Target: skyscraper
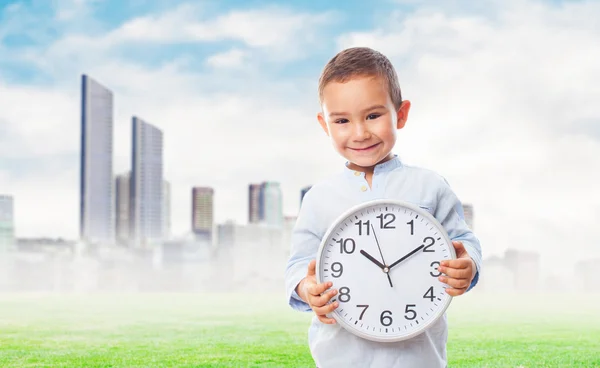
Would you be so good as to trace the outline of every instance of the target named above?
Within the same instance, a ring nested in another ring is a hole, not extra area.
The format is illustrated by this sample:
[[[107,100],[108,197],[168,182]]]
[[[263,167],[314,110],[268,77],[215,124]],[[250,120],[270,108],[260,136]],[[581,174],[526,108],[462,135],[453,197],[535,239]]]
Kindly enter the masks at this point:
[[[264,215],[263,220],[265,224],[272,226],[281,227],[283,224],[283,217],[282,194],[281,188],[279,182],[263,182],[261,185],[261,203],[264,210]]]
[[[130,195],[130,183],[131,171],[117,176],[115,185],[116,191],[115,190],[116,198],[116,234],[117,242],[124,245],[128,244],[130,237],[130,204],[131,200]]]
[[[163,237],[163,132],[156,127],[135,116],[132,119],[132,172],[130,184],[130,192],[131,200],[130,209],[131,239],[137,247],[143,247],[155,241],[160,241]]]
[[[81,106],[81,144],[80,167],[80,237],[83,241],[105,243],[113,241],[114,235],[113,190],[113,93],[86,75],[82,75]]]
[[[249,212],[248,223],[259,223],[262,219],[261,215],[264,211],[261,208],[261,198],[260,194],[261,190],[261,184],[249,184]]]
[[[306,194],[311,188],[313,186],[308,186],[301,189],[300,202],[300,207],[302,204],[303,199]]]
[[[14,201],[12,196],[4,195],[0,195],[0,252],[7,250],[13,247],[15,243],[14,226]]]
[[[266,181],[259,184],[249,184],[249,223],[260,223],[279,227],[283,225],[282,191],[278,182],[272,182]]]
[[[212,238],[214,218],[214,192],[213,188],[207,187],[194,187],[192,190],[192,230],[197,239],[205,242],[208,244],[212,244]]]

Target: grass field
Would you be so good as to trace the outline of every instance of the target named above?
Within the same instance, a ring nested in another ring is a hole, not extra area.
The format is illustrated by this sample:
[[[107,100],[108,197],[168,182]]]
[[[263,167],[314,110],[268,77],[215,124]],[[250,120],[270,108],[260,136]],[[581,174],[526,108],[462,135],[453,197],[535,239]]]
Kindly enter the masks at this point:
[[[310,315],[292,311],[285,304],[279,294],[249,297],[242,295],[134,294],[75,295],[0,294],[0,367],[309,367],[314,366],[306,342]],[[507,295],[487,296],[473,294],[454,299],[448,311],[450,327],[448,349],[449,367],[600,367],[600,296],[561,295],[528,297]]]

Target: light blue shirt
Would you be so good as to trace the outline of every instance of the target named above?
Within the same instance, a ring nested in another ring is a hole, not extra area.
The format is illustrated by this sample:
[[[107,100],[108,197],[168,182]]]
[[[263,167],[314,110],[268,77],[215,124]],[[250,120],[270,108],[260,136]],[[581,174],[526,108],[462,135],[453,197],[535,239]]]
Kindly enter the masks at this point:
[[[345,167],[343,171],[316,184],[305,194],[292,235],[290,257],[286,267],[285,278],[287,298],[291,307],[299,311],[312,312],[307,303],[303,302],[294,290],[306,274],[309,262],[316,257],[321,241],[330,225],[344,212],[354,206],[367,201],[384,198],[406,201],[429,211],[443,226],[451,239],[461,241],[478,268],[469,290],[477,283],[482,259],[480,243],[465,222],[462,205],[443,177],[430,170],[406,165],[395,154],[394,158],[375,167],[370,188],[363,173]],[[359,367],[428,367],[446,367],[447,320],[445,314],[423,333],[408,340],[392,343],[379,343],[360,338],[347,331],[337,323],[332,325],[322,323],[314,315],[308,334],[310,351],[318,367],[322,368]]]

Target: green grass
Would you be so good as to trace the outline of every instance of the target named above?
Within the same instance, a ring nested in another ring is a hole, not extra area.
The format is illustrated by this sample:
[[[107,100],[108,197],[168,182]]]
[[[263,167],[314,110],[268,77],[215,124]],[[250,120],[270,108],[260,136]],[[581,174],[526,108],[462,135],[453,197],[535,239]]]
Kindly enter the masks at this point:
[[[292,311],[286,306],[281,295],[244,296],[240,295],[143,294],[138,295],[112,294],[86,296],[9,294],[0,296],[0,367],[309,367],[314,367],[307,344],[307,330],[311,315]],[[588,297],[570,295],[530,297],[516,296],[484,296],[473,293],[454,299],[449,310],[450,331],[448,347],[449,367],[600,367],[600,296]]]

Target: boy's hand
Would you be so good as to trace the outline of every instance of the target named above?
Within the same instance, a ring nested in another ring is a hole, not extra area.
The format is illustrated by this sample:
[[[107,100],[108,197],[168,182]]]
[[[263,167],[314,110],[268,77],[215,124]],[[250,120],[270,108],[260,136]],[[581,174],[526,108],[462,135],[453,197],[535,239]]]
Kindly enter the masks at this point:
[[[316,281],[316,277],[315,273],[316,267],[316,260],[313,260],[309,263],[306,277],[299,283],[297,293],[304,301],[308,303],[311,308],[315,313],[320,321],[326,324],[335,324],[335,319],[326,317],[326,314],[331,312],[337,308],[339,304],[337,301],[328,305],[327,304],[331,298],[337,294],[337,290],[333,289],[322,295],[320,295],[333,285],[331,282],[327,282],[319,284]]]
[[[458,296],[464,294],[470,285],[476,273],[476,265],[465,249],[461,241],[453,241],[452,243],[455,249],[457,258],[453,260],[448,260],[442,261],[440,266],[438,267],[438,271],[445,274],[439,277],[440,281],[452,287],[445,290],[450,296]]]

